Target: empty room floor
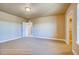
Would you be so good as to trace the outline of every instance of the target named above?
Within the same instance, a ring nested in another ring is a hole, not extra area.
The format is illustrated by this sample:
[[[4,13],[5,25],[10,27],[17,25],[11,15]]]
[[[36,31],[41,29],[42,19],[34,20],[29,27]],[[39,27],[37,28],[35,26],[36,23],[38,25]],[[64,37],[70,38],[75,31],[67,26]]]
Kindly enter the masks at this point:
[[[66,44],[66,43],[62,41],[52,40],[48,39],[50,40],[46,39],[38,38],[29,37],[25,37],[23,38],[22,38],[10,41],[4,43],[0,43],[0,54],[3,55],[72,55],[73,54],[71,50]]]

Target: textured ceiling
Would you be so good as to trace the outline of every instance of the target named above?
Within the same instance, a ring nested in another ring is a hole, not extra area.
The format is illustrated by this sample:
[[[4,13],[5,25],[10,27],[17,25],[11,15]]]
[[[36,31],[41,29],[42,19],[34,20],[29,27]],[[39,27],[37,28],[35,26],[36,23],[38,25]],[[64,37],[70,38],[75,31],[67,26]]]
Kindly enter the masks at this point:
[[[0,3],[0,10],[5,12],[19,16],[25,18],[32,18],[44,16],[54,15],[59,14],[65,13],[66,10],[70,4],[64,3]],[[27,12],[25,11],[25,7],[30,7],[31,8],[31,12]]]

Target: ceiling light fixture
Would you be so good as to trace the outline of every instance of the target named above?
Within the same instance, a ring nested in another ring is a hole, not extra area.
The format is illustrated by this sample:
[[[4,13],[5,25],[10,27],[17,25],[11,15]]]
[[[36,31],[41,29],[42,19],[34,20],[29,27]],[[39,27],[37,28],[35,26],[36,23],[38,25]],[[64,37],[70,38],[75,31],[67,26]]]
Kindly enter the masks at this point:
[[[31,8],[27,7],[26,6],[25,11],[30,12],[31,10]]]

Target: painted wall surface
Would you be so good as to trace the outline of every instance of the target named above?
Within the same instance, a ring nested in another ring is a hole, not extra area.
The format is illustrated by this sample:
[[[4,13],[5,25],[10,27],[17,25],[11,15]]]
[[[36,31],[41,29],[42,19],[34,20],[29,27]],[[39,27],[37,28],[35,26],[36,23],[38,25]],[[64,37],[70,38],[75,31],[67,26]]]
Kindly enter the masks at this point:
[[[6,40],[15,38],[23,36],[22,35],[22,22],[26,20],[17,16],[12,15],[4,12],[0,11],[0,41],[5,41]]]
[[[55,38],[64,39],[65,35],[65,22],[64,15],[57,15],[55,16],[50,16],[37,18],[32,19],[33,26],[32,29],[32,34],[34,37],[38,37],[49,38]]]
[[[77,23],[77,19],[78,21],[77,16],[77,4],[71,4],[66,13],[66,42],[69,46],[69,35],[68,30],[69,32],[69,25],[68,27],[69,23],[69,15],[72,14],[72,48],[78,55],[79,53],[79,45],[77,43],[77,25],[78,27]]]
[[[77,44],[79,44],[79,3],[77,6]]]

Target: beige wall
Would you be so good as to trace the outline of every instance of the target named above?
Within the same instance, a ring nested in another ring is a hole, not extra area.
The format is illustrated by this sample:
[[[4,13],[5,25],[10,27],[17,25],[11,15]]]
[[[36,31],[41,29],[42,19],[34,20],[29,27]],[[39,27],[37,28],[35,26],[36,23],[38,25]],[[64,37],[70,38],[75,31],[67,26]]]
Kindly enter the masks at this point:
[[[69,24],[69,16],[72,15],[72,42],[73,40],[72,44],[72,48],[78,55],[79,53],[79,45],[77,43],[77,4],[71,4],[68,9],[66,13],[66,42],[69,46],[69,35],[68,30],[69,32],[69,26],[68,28]]]
[[[32,35],[35,37],[40,37],[49,38],[53,38],[64,39],[65,35],[65,20],[64,15],[55,15],[57,16],[52,16],[42,17],[31,19],[33,24],[32,31]]]

